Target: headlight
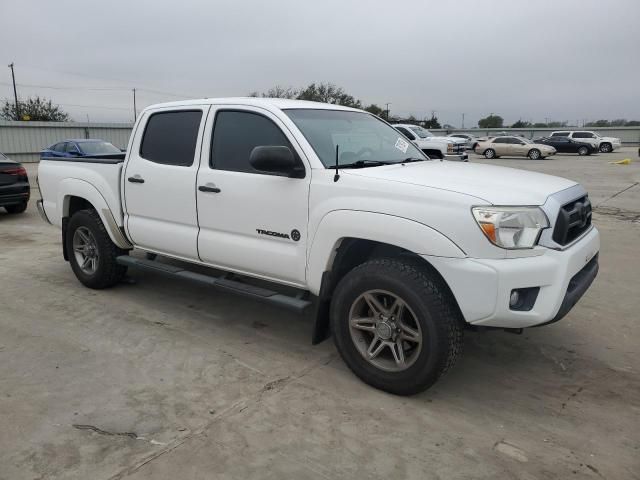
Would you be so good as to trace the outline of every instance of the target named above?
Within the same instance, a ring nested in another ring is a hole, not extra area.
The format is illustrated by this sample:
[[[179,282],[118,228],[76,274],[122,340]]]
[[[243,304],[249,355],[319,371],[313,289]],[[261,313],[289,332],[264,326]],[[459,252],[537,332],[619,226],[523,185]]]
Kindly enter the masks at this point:
[[[472,208],[473,216],[486,237],[495,245],[507,249],[522,249],[535,247],[542,230],[549,227],[549,222],[544,212],[539,207],[503,207],[483,206]]]

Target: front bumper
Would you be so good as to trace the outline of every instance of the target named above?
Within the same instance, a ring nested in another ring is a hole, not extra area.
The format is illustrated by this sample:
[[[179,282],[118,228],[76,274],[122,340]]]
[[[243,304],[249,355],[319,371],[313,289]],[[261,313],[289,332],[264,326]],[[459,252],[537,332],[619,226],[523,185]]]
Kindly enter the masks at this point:
[[[464,162],[468,161],[468,155],[465,151],[465,153],[455,154],[446,154],[444,155],[444,159],[450,161],[460,161]]]
[[[599,232],[593,227],[586,235],[570,247],[562,251],[537,246],[533,256],[501,259],[459,259],[424,256],[438,270],[447,282],[457,300],[465,320],[472,325],[506,328],[524,328],[557,321],[568,313],[590,286],[598,272],[598,254],[600,246]],[[514,289],[534,288],[540,287],[531,309],[527,311],[515,310],[509,307],[511,294]]]

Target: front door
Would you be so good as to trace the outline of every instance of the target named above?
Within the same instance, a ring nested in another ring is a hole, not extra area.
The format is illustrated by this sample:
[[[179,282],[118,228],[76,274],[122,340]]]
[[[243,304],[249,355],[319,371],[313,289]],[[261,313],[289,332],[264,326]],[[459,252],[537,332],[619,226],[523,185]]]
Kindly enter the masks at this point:
[[[197,260],[197,242],[198,226],[197,221],[195,187],[201,147],[200,137],[205,121],[208,106],[192,106],[170,109],[161,109],[146,112],[137,127],[129,155],[126,171],[122,172],[127,233],[135,245],[144,249],[190,260]]]
[[[511,154],[517,156],[527,156],[529,149],[529,145],[523,141],[517,138],[513,137],[510,140]]]
[[[202,159],[197,181],[197,207],[199,226],[198,248],[201,261],[220,268],[304,286],[306,266],[308,200],[311,172],[295,139],[279,119],[263,109],[248,107],[220,107],[215,111],[213,106],[206,126]],[[255,146],[289,146],[305,169],[305,178],[291,178],[257,172],[249,163],[249,155]]]

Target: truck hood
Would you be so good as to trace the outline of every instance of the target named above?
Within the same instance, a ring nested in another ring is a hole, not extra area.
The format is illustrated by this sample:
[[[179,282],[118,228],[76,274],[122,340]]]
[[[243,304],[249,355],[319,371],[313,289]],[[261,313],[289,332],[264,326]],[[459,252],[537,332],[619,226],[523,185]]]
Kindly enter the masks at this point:
[[[426,161],[404,164],[365,168],[356,170],[344,170],[342,172],[375,179],[434,188],[466,194],[495,205],[543,205],[549,195],[576,185],[573,181],[559,177],[517,169],[497,166],[443,161]]]

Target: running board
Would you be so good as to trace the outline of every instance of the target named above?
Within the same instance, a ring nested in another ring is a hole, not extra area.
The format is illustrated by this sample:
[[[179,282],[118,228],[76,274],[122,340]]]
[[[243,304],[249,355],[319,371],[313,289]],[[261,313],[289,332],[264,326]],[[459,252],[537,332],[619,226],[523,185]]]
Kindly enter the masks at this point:
[[[162,273],[169,276],[188,280],[247,297],[263,302],[273,304],[301,314],[312,302],[306,299],[308,292],[302,291],[296,296],[290,296],[267,289],[225,278],[226,275],[216,276],[206,275],[186,270],[178,266],[166,264],[151,260],[136,258],[125,254],[116,258],[117,263],[124,266]]]

